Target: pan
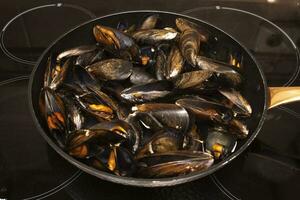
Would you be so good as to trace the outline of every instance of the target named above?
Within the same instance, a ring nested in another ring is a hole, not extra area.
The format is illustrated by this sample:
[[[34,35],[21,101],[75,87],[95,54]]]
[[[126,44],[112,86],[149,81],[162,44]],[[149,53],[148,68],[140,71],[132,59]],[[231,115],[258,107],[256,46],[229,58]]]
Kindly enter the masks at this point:
[[[258,134],[262,127],[264,122],[267,110],[279,105],[300,100],[300,87],[268,87],[266,80],[261,68],[256,60],[246,48],[231,36],[221,30],[206,22],[187,16],[175,13],[159,11],[147,11],[131,11],[113,14],[97,18],[80,25],[64,34],[49,46],[40,57],[31,75],[29,86],[29,104],[32,116],[36,126],[43,137],[54,150],[73,165],[86,172],[101,179],[121,184],[143,187],[151,187],[170,186],[192,181],[206,176],[213,173],[228,164],[245,150],[252,142]],[[234,153],[204,171],[195,172],[185,175],[170,178],[148,179],[128,177],[122,177],[107,173],[93,168],[75,159],[62,150],[47,133],[48,129],[39,110],[39,94],[43,85],[43,80],[47,59],[51,52],[60,52],[77,46],[96,43],[95,42],[91,31],[96,24],[100,24],[112,27],[116,27],[119,22],[125,19],[131,24],[138,24],[140,19],[147,15],[157,13],[165,24],[175,28],[175,19],[181,17],[191,21],[200,25],[207,29],[215,38],[222,42],[222,47],[224,50],[229,49],[234,49],[243,55],[243,75],[246,81],[242,93],[250,103],[253,109],[251,117],[246,122],[249,129],[249,134],[247,138],[239,142]]]

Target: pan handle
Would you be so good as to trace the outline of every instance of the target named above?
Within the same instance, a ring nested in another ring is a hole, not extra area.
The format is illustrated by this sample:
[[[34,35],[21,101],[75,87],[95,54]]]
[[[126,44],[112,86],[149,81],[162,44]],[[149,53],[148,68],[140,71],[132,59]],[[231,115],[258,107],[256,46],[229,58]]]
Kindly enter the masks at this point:
[[[270,96],[269,100],[268,109],[284,104],[293,102],[298,101],[300,101],[300,87],[269,87],[269,96]]]

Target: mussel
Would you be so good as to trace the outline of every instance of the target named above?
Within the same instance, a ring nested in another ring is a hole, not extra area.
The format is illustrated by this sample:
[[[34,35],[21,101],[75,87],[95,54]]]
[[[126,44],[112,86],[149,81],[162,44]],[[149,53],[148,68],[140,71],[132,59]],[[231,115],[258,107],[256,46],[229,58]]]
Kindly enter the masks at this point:
[[[231,86],[236,87],[240,85],[242,81],[242,78],[239,72],[229,65],[228,64],[217,61],[201,56],[197,56],[196,60],[196,65],[202,69],[205,70],[209,70],[215,72],[219,78],[222,86]]]
[[[173,30],[159,29],[148,29],[146,30],[140,30],[135,32],[132,36],[135,40],[141,43],[150,44],[155,44],[160,42],[174,40],[178,34],[179,33]]]
[[[74,56],[79,56],[79,55],[94,51],[96,49],[96,45],[84,45],[76,47],[75,47],[71,49],[65,51],[61,53],[57,56],[56,60],[59,64],[64,58],[68,58]]]
[[[182,107],[178,106],[174,104],[160,103],[145,103],[147,104],[143,104],[137,105],[133,107],[132,108],[133,111],[147,113],[155,118],[160,123],[165,127],[173,128],[180,131],[184,133],[187,131],[189,124],[189,115],[187,111]]]
[[[90,52],[88,52],[78,56],[75,62],[75,65],[79,65],[83,67],[88,66],[86,65],[90,65],[101,60],[104,56],[103,53],[104,55],[104,49],[100,49],[102,50],[97,50]]]
[[[109,97],[108,97],[103,93],[100,94],[104,96],[100,96],[92,92],[88,92],[90,93],[86,93],[79,95],[75,95],[75,97],[79,104],[82,108],[100,121],[107,120],[112,120],[116,115],[116,111],[114,107],[112,107],[111,101],[108,101]]]
[[[176,105],[182,106],[191,112],[196,116],[201,119],[208,120],[210,120],[214,122],[223,123],[225,124],[232,120],[233,114],[231,110],[220,104],[215,102],[210,101],[203,99],[191,99],[185,98],[187,99],[180,99],[176,101]]]
[[[164,80],[165,78],[165,74],[166,68],[167,58],[164,52],[165,51],[159,50],[158,49],[157,54],[155,68],[155,73],[157,80]]]
[[[234,106],[235,107],[232,107],[233,110],[237,115],[249,117],[251,115],[252,111],[252,109],[250,105],[246,99],[237,91],[233,89],[219,89],[219,92],[227,98]]]
[[[136,85],[129,88],[127,88],[121,92],[121,97],[129,101],[134,103],[138,103],[150,101],[156,99],[161,98],[171,93],[173,86],[171,82],[162,80],[161,81],[157,81],[141,85]]]
[[[155,14],[148,16],[143,22],[141,26],[140,25],[140,30],[151,29],[155,28],[157,22],[159,18],[159,15],[158,14]]]
[[[179,150],[182,146],[183,138],[183,134],[181,134],[175,131],[162,129],[147,140],[149,141],[141,147],[139,149],[136,154],[136,158],[138,158],[146,156],[152,154],[161,153],[165,153],[171,151],[175,151]]]
[[[187,61],[187,62],[193,66],[196,66],[197,62],[197,58],[199,53],[200,45],[201,38],[199,34],[196,30],[192,29],[186,29],[180,34],[179,47],[183,56]]]
[[[201,41],[205,42],[207,41],[209,36],[209,32],[203,27],[197,24],[182,18],[177,18],[175,22],[178,29],[182,32],[183,32],[187,30],[192,30],[190,29],[197,31],[200,37]]]
[[[122,80],[126,79],[131,75],[132,71],[132,63],[128,61],[120,59],[114,59],[116,58],[112,59],[108,59],[101,61],[95,63],[86,67],[87,71],[93,75],[95,77],[100,80],[106,81],[107,80]]]
[[[122,147],[118,146],[107,146],[103,148],[94,156],[92,160],[92,164],[95,168],[109,172],[113,173],[120,176],[130,176],[135,172],[136,168],[136,164],[134,159],[131,153],[126,149]]]
[[[131,76],[130,77],[130,82],[136,85],[140,85],[149,83],[153,82],[157,81],[156,80],[151,74],[147,72],[143,69],[139,67],[133,67]]]
[[[165,76],[167,79],[175,77],[179,75],[183,69],[184,64],[184,60],[178,47],[174,45],[171,49],[170,53],[169,54],[166,66],[165,72]]]
[[[228,132],[222,127],[216,127],[211,129],[208,132],[207,139],[206,137],[205,144],[206,150],[207,150],[213,154],[216,159],[218,159],[222,158],[230,153],[234,151],[237,143],[236,139],[233,135],[225,133]]]
[[[181,74],[177,77],[173,79],[175,87],[181,89],[195,88],[198,89],[205,89],[208,85],[207,83],[209,80],[213,75],[213,74],[211,71],[207,70],[200,70],[196,71],[186,72]]]
[[[146,177],[150,178],[169,177],[188,174],[189,173],[197,171],[203,171],[212,165],[214,161],[213,156],[207,153],[196,151],[173,151],[166,153],[159,153],[144,157],[139,159],[140,167],[137,173],[138,176]]]
[[[65,147],[67,128],[67,120],[65,107],[64,103],[59,95],[56,94],[56,92],[49,88],[44,88],[41,93],[39,102],[41,113],[45,115],[46,122],[50,131],[52,135],[56,140],[60,147],[64,148]]]

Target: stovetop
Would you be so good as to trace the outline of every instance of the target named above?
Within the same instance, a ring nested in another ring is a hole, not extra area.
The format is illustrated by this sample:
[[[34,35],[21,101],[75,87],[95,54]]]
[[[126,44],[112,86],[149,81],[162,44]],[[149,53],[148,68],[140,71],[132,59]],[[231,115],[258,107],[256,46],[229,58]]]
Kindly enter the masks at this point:
[[[119,0],[101,1],[76,1],[56,2],[44,0],[45,1],[24,1],[0,2],[1,8],[0,26],[3,28],[0,37],[1,50],[0,55],[0,169],[0,199],[83,199],[185,199],[218,200],[229,199],[236,200],[241,199],[245,200],[260,199],[268,200],[295,199],[298,195],[300,181],[300,133],[298,123],[300,123],[300,103],[295,103],[272,109],[268,113],[266,121],[259,135],[246,151],[228,165],[210,176],[188,183],[172,187],[154,188],[142,188],[119,185],[101,180],[85,173],[70,164],[51,149],[39,134],[34,125],[29,112],[27,97],[28,82],[29,76],[35,62],[44,49],[57,37],[71,28],[90,19],[111,13],[129,10],[146,9],[171,11],[186,14],[207,21],[229,33],[247,47],[253,54],[264,71],[269,86],[287,86],[300,84],[299,72],[300,68],[299,62],[300,30],[299,18],[300,12],[300,2],[292,0],[261,0],[249,1],[245,0],[203,1],[197,0],[185,1],[177,0],[151,1],[131,0],[124,1]]]

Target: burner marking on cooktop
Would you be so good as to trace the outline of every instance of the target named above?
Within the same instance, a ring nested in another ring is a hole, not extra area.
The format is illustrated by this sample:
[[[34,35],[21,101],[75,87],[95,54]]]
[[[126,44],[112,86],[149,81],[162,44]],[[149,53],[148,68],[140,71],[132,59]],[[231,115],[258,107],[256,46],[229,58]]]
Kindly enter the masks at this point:
[[[210,177],[211,179],[215,184],[223,193],[224,194],[230,199],[233,200],[243,200],[240,198],[235,196],[220,182],[214,174],[213,173]]]
[[[36,10],[46,8],[52,7],[61,8],[61,7],[72,8],[81,11],[86,14],[92,19],[96,18],[96,15],[87,9],[76,5],[70,4],[57,3],[55,4],[50,4],[34,7],[24,11],[20,13],[7,22],[7,24],[5,25],[0,33],[0,47],[5,54],[6,55],[13,60],[17,62],[22,63],[28,65],[34,65],[37,63],[34,61],[32,61],[21,58],[17,56],[16,56],[12,53],[5,47],[4,40],[4,34],[7,29],[8,26],[17,19],[26,14]]]
[[[23,199],[24,200],[41,199],[47,198],[48,197],[58,192],[66,187],[76,180],[83,172],[80,170],[79,170],[75,173],[68,179],[59,185],[52,189],[44,193],[31,197]]]

